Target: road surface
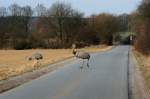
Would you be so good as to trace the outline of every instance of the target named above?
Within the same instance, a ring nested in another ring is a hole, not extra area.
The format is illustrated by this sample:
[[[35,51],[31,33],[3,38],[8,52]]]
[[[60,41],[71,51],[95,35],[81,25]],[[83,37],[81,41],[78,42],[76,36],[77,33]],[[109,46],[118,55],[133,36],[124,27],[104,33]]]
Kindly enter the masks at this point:
[[[16,88],[2,94],[0,94],[0,99],[128,99],[128,78],[127,73],[128,69],[127,68],[128,54],[129,46],[118,46],[110,51],[91,54],[90,66],[89,70],[86,66],[81,70],[80,68],[82,61],[78,59],[71,63],[66,65],[63,67],[39,78]]]

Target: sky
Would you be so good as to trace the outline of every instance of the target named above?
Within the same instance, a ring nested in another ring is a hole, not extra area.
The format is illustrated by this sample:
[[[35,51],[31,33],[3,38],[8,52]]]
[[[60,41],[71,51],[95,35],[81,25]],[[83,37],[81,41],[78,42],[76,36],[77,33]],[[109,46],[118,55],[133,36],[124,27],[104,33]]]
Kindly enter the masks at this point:
[[[29,5],[34,8],[37,4],[42,4],[46,6],[48,8],[54,3],[58,1],[63,2],[70,3],[74,9],[76,9],[84,13],[86,17],[87,16],[88,16],[92,14],[97,14],[102,13],[104,12],[118,15],[121,14],[126,13],[130,13],[134,11],[137,7],[140,4],[141,0],[0,0],[0,6],[8,7],[10,5],[14,3],[16,3],[22,6],[27,5]]]

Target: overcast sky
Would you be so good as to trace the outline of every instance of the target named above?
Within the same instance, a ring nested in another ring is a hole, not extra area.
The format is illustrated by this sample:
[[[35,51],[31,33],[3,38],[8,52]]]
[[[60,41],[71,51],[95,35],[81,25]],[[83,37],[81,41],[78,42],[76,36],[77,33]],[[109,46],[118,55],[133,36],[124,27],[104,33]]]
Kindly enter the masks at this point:
[[[74,7],[73,8],[80,10],[80,11],[85,13],[86,16],[88,16],[92,14],[96,14],[104,12],[115,14],[130,13],[136,9],[139,4],[141,0],[0,0],[0,6],[3,6],[8,7],[10,4],[15,3],[16,3],[22,6],[26,5],[30,5],[30,6],[34,7],[38,4],[42,4],[46,6],[47,8],[51,6],[54,2],[61,1],[68,3],[72,3],[70,4]]]

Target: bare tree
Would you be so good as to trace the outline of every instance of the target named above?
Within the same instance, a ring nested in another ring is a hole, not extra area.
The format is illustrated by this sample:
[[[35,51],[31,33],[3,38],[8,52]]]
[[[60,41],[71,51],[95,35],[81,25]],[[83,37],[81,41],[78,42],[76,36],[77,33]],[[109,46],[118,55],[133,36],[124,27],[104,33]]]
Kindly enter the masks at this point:
[[[48,14],[51,16],[61,17],[65,17],[66,16],[67,17],[72,15],[72,12],[73,10],[70,4],[68,4],[60,2],[57,2],[53,4],[48,11]]]
[[[48,15],[51,17],[52,16],[56,18],[55,22],[56,20],[56,25],[58,29],[59,30],[57,34],[59,34],[60,39],[63,40],[63,27],[62,29],[63,25],[63,19],[64,17],[68,17],[71,16],[72,12],[72,9],[70,4],[60,3],[61,2],[57,2],[55,3],[54,3],[48,11]]]
[[[97,16],[96,17],[95,28],[97,32],[98,32],[100,37],[101,43],[108,44],[112,44],[113,38],[113,34],[117,32],[118,32],[119,27],[118,24],[118,20],[116,20],[116,17],[110,14],[102,13],[104,14],[101,14]]]
[[[80,26],[81,19],[83,15],[83,14],[76,10],[74,10],[70,4],[68,4],[60,2],[57,2],[53,4],[49,10],[48,8],[48,15],[49,17],[53,17],[55,21],[55,23],[54,21],[56,28],[57,26],[57,33],[59,37],[62,42],[62,43],[66,43],[64,41],[68,39],[68,36],[72,36],[71,33],[73,33],[74,29],[77,29],[78,31],[77,27],[80,28],[77,26]],[[71,29],[73,30],[70,30]]]
[[[38,4],[35,8],[36,15],[39,16],[46,16],[47,10],[45,6],[41,4]]]
[[[29,26],[30,20],[33,14],[33,11],[31,7],[29,6],[26,6],[22,7],[22,15],[24,19],[25,28],[25,32],[28,33],[29,31]]]
[[[9,6],[10,15],[13,16],[21,16],[21,12],[22,10],[20,6],[16,4],[11,4],[13,5]]]
[[[24,6],[26,7],[22,7],[22,16],[27,17],[31,17],[33,15],[33,11],[31,7],[29,6]]]
[[[7,16],[8,12],[7,14],[7,9],[4,7],[0,7],[0,17],[4,17]]]

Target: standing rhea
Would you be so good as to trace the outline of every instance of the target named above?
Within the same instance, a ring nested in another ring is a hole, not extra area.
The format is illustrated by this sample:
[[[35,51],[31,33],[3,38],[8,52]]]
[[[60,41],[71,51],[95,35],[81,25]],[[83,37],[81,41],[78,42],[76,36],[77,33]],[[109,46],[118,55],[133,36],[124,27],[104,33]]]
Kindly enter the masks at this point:
[[[29,61],[34,60],[33,66],[35,66],[35,64],[38,64],[40,59],[41,61],[43,59],[43,55],[39,53],[35,53],[31,55],[28,59]]]
[[[76,48],[75,50],[76,46],[75,44],[72,45],[73,51],[74,52],[72,52],[76,58],[83,59],[83,63],[81,67],[80,68],[82,69],[84,64],[84,60],[87,60],[87,66],[89,69],[89,65],[90,55],[88,52],[81,51],[77,51]]]

